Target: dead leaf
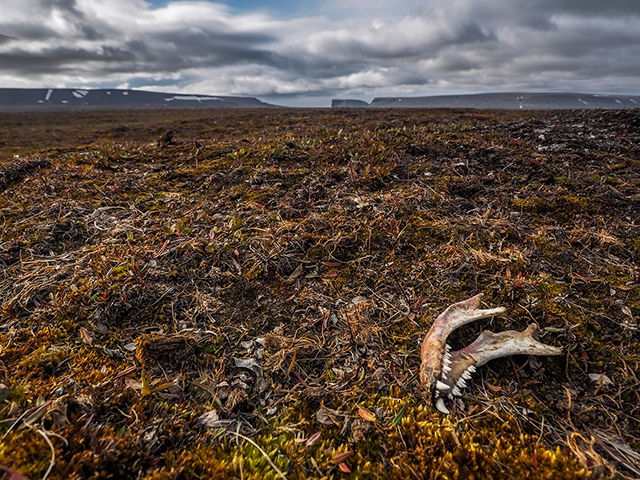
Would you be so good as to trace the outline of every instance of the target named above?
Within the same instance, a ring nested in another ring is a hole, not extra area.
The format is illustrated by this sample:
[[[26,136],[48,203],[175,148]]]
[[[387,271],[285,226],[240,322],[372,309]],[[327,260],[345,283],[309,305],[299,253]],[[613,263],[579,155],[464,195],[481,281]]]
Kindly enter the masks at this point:
[[[321,436],[321,432],[317,432],[307,439],[305,443],[305,447],[300,451],[301,453],[305,451],[305,449],[314,445],[320,440]]]
[[[142,382],[136,380],[129,377],[125,377],[124,380],[125,385],[130,388],[135,389],[137,390],[142,388],[143,386]]]
[[[80,334],[82,341],[86,344],[91,346],[93,343],[93,338],[89,332],[84,327],[80,327]]]
[[[358,408],[358,413],[360,417],[367,421],[371,422],[375,422],[376,418],[374,414],[366,409],[362,408]]]
[[[354,452],[350,450],[350,451],[339,453],[334,455],[330,460],[331,463],[336,464],[342,463],[349,458],[354,454]]]
[[[215,409],[205,413],[197,418],[196,423],[206,426],[210,427],[214,427],[218,426],[219,419],[219,415]]]
[[[235,365],[239,368],[243,368],[251,370],[256,374],[257,379],[257,383],[256,385],[259,392],[263,391],[268,387],[268,383],[265,378],[263,372],[262,366],[253,358],[239,358],[235,357],[233,358]]]
[[[241,368],[249,369],[255,372],[259,371],[262,372],[262,368],[258,362],[253,358],[240,358],[234,357],[233,359],[236,367]]]
[[[164,390],[166,390],[178,384],[178,380],[177,379],[173,381],[160,384],[153,385],[153,388],[150,389],[150,393],[155,393]]]
[[[11,468],[3,465],[0,465],[0,470],[4,471],[8,475],[8,479],[6,480],[29,480],[28,478],[18,473],[18,472]]]
[[[293,282],[298,277],[303,275],[304,271],[303,265],[301,263],[287,279],[286,281],[289,283]]]
[[[316,417],[317,421],[325,425],[331,426],[335,425],[340,426],[344,418],[348,413],[328,408],[322,408],[317,412]]]
[[[136,366],[132,366],[118,373],[115,377],[116,379],[130,374],[131,373],[135,372],[137,368]]]
[[[317,432],[309,438],[306,442],[305,446],[308,447],[315,445],[320,439],[321,437],[321,432]]]

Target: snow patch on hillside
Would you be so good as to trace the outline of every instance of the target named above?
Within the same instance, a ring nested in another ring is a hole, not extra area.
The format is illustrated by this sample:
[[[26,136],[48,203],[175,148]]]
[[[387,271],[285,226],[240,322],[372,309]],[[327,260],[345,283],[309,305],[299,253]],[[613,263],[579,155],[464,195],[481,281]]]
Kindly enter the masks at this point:
[[[196,101],[200,102],[205,101],[224,101],[223,99],[216,97],[195,96],[191,96],[183,95],[185,96],[177,95],[176,96],[165,98],[165,101]]]

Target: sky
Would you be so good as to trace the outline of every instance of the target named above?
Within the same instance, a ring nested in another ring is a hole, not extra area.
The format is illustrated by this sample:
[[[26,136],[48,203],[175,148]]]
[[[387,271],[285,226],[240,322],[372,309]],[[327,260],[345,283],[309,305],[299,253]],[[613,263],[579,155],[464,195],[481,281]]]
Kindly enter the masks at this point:
[[[201,1],[159,0],[0,0],[0,88],[127,88],[176,93],[251,96],[279,105],[327,107],[333,98],[350,98],[370,101],[375,97],[440,95],[495,92],[572,92],[639,95],[640,91],[640,0],[271,0]]]

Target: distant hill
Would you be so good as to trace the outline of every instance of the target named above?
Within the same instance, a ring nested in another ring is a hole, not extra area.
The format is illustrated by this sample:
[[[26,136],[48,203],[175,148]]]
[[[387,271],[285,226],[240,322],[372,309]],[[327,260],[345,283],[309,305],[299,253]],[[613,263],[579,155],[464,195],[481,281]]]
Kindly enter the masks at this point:
[[[414,97],[387,97],[375,98],[367,107],[372,108],[465,108],[488,109],[609,109],[636,108],[640,107],[640,96],[618,95],[605,95],[574,93],[495,93],[460,95]],[[362,106],[348,103],[355,100],[332,102],[332,106],[339,107]]]
[[[200,107],[239,108],[275,107],[252,97],[240,97],[178,94],[141,91],[136,90],[102,89],[91,90],[85,89],[26,89],[0,88],[0,111],[22,111],[55,110],[79,108],[130,108],[153,107]]]

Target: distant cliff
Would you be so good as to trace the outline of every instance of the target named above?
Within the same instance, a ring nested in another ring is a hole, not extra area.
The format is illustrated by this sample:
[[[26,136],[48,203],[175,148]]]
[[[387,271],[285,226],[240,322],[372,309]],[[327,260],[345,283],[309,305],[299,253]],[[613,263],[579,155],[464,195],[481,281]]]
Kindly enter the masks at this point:
[[[353,99],[332,99],[331,108],[358,108],[367,107],[370,105],[365,101]]]
[[[495,93],[415,97],[384,97],[376,98],[369,104],[356,100],[332,100],[332,107],[366,106],[370,108],[465,108],[488,109],[606,109],[640,108],[640,96],[618,95],[606,95],[575,93],[515,93]]]
[[[24,89],[0,88],[0,111],[30,111],[75,108],[129,108],[152,107],[193,107],[198,106],[235,108],[242,107],[247,108],[274,107],[253,97],[240,97],[178,94],[141,91],[135,90],[103,89],[92,90],[84,89]]]

